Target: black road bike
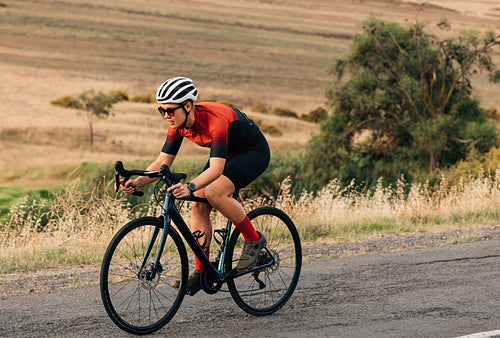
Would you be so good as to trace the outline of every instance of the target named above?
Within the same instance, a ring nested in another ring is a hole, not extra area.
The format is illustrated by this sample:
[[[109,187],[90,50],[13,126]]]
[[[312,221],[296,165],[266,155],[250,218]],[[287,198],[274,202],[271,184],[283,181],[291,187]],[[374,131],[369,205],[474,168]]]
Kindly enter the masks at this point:
[[[302,255],[299,235],[293,222],[284,212],[274,207],[265,206],[254,209],[247,214],[255,228],[267,237],[267,245],[259,254],[257,265],[243,273],[235,271],[243,246],[244,241],[238,229],[228,220],[226,228],[214,230],[214,240],[220,246],[215,259],[211,261],[206,257],[195,236],[191,232],[179,212],[176,200],[182,200],[209,203],[206,199],[190,196],[180,199],[176,199],[166,188],[186,178],[185,174],[172,172],[164,164],[159,171],[127,170],[119,160],[115,165],[117,188],[121,176],[125,181],[134,176],[145,176],[158,179],[154,194],[162,207],[159,217],[140,217],[129,222],[118,231],[110,242],[103,258],[100,274],[100,287],[103,304],[109,316],[118,327],[127,332],[138,335],[152,333],[164,327],[173,317],[179,308],[186,293],[189,264],[186,243],[202,263],[204,267],[201,277],[201,288],[208,294],[217,293],[225,283],[233,299],[240,308],[253,315],[260,316],[272,314],[284,306],[295,290],[301,270]],[[136,191],[135,195],[143,195],[141,191]],[[180,281],[178,288],[172,286]]]

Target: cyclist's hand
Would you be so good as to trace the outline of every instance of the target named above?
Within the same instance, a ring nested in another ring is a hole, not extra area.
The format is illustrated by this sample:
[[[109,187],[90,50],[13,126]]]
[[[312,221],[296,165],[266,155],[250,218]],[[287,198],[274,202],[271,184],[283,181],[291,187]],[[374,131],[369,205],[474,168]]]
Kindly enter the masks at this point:
[[[187,186],[186,184],[184,184],[178,183],[168,188],[167,191],[171,191],[176,198],[183,198],[188,196],[192,193],[191,192]]]
[[[128,180],[124,185],[123,181],[125,180],[120,180],[120,183],[121,189],[125,194],[129,195],[134,193],[138,188],[137,183],[133,180]]]

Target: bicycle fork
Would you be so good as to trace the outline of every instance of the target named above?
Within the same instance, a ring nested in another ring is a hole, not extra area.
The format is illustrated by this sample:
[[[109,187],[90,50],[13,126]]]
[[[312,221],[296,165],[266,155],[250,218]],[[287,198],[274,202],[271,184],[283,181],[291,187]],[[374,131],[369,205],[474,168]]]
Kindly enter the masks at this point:
[[[163,219],[163,224],[164,224],[159,246],[156,255],[151,271],[146,275],[146,279],[153,280],[156,276],[157,272],[161,272],[162,270],[160,263],[161,256],[163,252],[168,235],[170,224],[170,216],[163,216],[163,215],[159,217]],[[156,241],[161,228],[157,226],[154,230],[152,234],[147,248],[140,267],[137,273],[137,277],[140,277],[141,273],[146,267],[147,262]]]

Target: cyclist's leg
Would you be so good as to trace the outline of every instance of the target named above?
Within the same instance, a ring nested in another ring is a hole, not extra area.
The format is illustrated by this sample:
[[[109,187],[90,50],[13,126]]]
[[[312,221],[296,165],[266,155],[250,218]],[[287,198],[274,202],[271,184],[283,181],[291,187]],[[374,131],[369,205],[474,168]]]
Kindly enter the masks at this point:
[[[210,248],[210,243],[212,236],[212,229],[210,219],[210,214],[212,207],[206,203],[193,202],[191,206],[192,208],[190,229],[196,239],[202,248],[207,258],[209,258]],[[200,280],[201,272],[203,271],[204,267],[200,260],[196,256],[194,257],[195,263],[195,269],[189,275],[186,290],[188,294],[193,295],[199,291],[201,287]],[[204,190],[203,188],[194,194],[198,197],[205,197]],[[178,280],[171,285],[178,289],[182,281]]]
[[[212,228],[210,220],[210,213],[212,208],[208,203],[193,202],[191,206],[192,206],[191,223],[190,229],[193,234],[204,251],[206,256],[209,257],[211,238],[212,240]],[[199,272],[203,271],[203,266],[196,256],[195,258],[195,267]],[[198,197],[205,197],[204,188],[194,194]]]
[[[242,235],[246,238],[245,231],[247,227],[251,228],[251,231],[255,231],[251,225],[242,206],[237,200],[232,197],[234,192],[244,187],[253,181],[263,173],[269,164],[270,158],[270,151],[266,140],[261,133],[254,143],[247,148],[229,154],[221,177],[220,177],[205,188],[205,194],[211,205],[237,226],[241,224],[243,228]],[[255,234],[248,233],[249,239],[255,239]]]
[[[210,218],[210,213],[212,209],[212,206],[206,203],[194,202],[191,205],[192,211],[191,218],[190,229],[194,236],[197,238],[198,242],[203,249],[208,259],[210,250],[210,245],[212,237],[212,228]],[[195,256],[195,269],[201,272],[204,268],[201,262]],[[206,198],[205,193],[205,187],[193,193],[197,197]],[[208,160],[203,168],[202,172],[209,168],[211,162]]]

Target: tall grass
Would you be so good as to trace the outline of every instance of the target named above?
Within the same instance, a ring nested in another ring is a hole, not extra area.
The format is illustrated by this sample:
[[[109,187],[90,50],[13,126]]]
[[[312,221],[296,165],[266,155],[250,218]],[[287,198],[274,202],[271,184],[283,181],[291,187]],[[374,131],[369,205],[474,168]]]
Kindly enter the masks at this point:
[[[500,169],[494,173],[484,173],[477,178],[469,177],[461,177],[457,183],[450,183],[449,179],[443,176],[439,184],[431,188],[428,184],[408,184],[400,179],[394,188],[383,187],[381,179],[373,191],[364,194],[354,189],[354,183],[344,188],[338,180],[334,180],[316,194],[306,192],[297,198],[289,193],[290,181],[286,179],[282,185],[282,191],[276,205],[286,211],[297,224],[302,238],[312,240],[331,238],[341,241],[355,240],[361,237],[383,234],[396,234],[404,232],[425,232],[431,230],[468,227],[483,223],[498,222],[500,206]]]
[[[433,188],[425,184],[408,184],[401,179],[394,188],[383,187],[381,180],[374,190],[364,194],[354,189],[354,183],[344,188],[336,179],[316,193],[306,192],[297,197],[290,193],[291,179],[283,180],[278,198],[273,201],[263,198],[254,198],[244,202],[247,211],[259,206],[272,204],[288,213],[297,226],[303,241],[333,240],[338,241],[348,241],[375,235],[408,232],[424,232],[429,230],[468,227],[483,223],[498,222],[500,206],[500,169],[495,173],[485,173],[478,178],[463,178],[453,184],[445,177]],[[49,203],[26,198],[11,208],[8,221],[0,226],[0,272],[46,268],[75,264],[96,264],[100,262],[107,245],[117,229],[130,220],[143,215],[158,215],[159,209],[153,199],[139,207],[132,207],[125,198],[106,193],[83,193],[76,182],[57,195]],[[213,213],[214,228],[224,227],[224,219],[217,213]],[[189,204],[182,208],[183,215],[189,224]]]
[[[124,200],[114,198],[108,195],[98,196],[94,193],[89,196],[77,187],[80,183],[76,182],[54,197],[50,204],[45,201],[25,198],[10,208],[10,219],[8,223],[0,225],[4,229],[0,233],[0,271],[26,270],[55,267],[61,265],[90,263],[97,262],[104,251],[103,241],[108,241],[119,225],[124,223],[130,218],[131,213],[124,205]]]

